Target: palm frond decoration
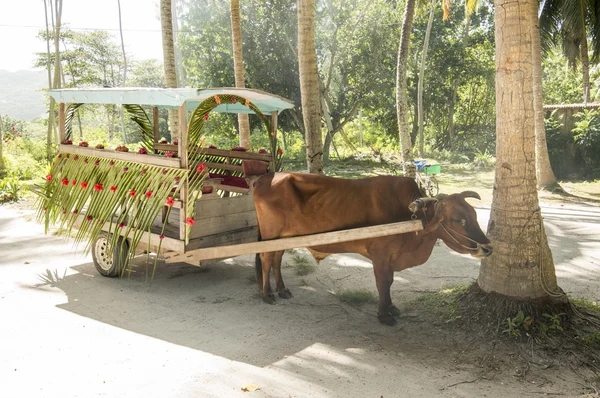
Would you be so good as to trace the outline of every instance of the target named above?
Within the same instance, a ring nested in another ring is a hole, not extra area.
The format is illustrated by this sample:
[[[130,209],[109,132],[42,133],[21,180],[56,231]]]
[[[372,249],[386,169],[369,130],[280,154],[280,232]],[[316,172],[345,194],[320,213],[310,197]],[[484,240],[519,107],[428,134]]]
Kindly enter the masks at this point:
[[[124,109],[126,110],[131,120],[138,125],[142,132],[143,141],[143,145],[146,149],[150,150],[152,148],[154,139],[153,127],[151,122],[147,114],[144,109],[140,105],[132,104],[123,104]]]
[[[83,104],[81,103],[72,103],[70,104],[69,104],[65,112],[65,138],[66,140],[70,140],[72,136],[72,132],[73,120],[75,115],[77,111]]]

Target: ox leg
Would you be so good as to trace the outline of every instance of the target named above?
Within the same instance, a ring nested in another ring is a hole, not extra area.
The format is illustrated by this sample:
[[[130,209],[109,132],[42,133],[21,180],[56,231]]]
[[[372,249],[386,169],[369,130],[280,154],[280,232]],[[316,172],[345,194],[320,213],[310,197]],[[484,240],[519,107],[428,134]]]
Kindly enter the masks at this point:
[[[282,259],[284,251],[273,252],[274,256],[273,265],[274,275],[276,286],[276,290],[280,298],[288,299],[292,297],[291,292],[286,288],[282,277],[281,270]]]
[[[392,304],[391,299],[390,288],[393,282],[393,270],[383,266],[374,264],[374,270],[377,288],[379,293],[379,297],[378,318],[381,323],[391,326],[398,324],[394,316],[399,314],[399,310],[394,306]]]
[[[260,253],[260,257],[262,265],[262,295],[263,301],[269,304],[275,304],[275,298],[273,293],[271,289],[270,278],[270,271],[274,262],[274,253],[270,252],[268,253]]]

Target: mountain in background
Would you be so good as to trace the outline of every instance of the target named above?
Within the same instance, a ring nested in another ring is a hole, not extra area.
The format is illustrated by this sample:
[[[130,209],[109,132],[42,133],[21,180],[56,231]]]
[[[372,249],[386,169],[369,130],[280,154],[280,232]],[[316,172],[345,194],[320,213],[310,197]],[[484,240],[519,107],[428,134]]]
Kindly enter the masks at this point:
[[[47,72],[43,71],[30,71],[24,70],[15,72],[11,72],[4,70],[0,70],[0,114],[27,121],[45,115],[46,111],[45,98],[44,94],[41,89],[47,87]]]

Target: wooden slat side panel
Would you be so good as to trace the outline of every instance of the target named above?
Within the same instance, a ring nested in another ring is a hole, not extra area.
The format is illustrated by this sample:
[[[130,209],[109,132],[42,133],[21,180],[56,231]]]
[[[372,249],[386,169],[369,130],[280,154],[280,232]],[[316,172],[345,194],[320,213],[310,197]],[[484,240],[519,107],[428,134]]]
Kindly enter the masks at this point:
[[[190,240],[189,244],[186,245],[186,253],[200,248],[206,248],[227,245],[234,245],[238,244],[256,242],[258,235],[258,230],[257,226],[253,226],[242,229],[211,235]]]
[[[191,230],[190,239],[220,233],[257,225],[256,212],[254,210],[233,214],[217,216],[198,220]]]
[[[104,149],[106,150],[101,150],[89,147],[84,147],[60,144],[59,147],[59,151],[62,152],[73,153],[81,155],[93,156],[102,158],[136,162],[144,164],[161,166],[179,168],[179,159],[175,158],[167,158],[163,156],[149,154],[145,155],[128,152],[121,152]]]
[[[199,220],[212,217],[246,212],[255,210],[253,199],[251,195],[241,195],[243,196],[230,197],[212,201],[196,201],[196,219]]]

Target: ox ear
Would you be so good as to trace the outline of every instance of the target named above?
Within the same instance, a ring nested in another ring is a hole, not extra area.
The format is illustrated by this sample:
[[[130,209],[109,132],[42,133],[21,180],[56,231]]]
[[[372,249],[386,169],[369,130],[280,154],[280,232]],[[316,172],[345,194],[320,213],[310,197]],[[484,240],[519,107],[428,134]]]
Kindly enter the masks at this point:
[[[464,191],[459,194],[462,198],[474,198],[480,200],[482,200],[481,199],[480,195],[476,192],[472,191]]]
[[[420,198],[416,200],[409,204],[408,209],[413,213],[415,213],[431,204],[438,202],[438,199],[434,198]]]
[[[440,195],[439,193],[436,197],[436,199],[439,201],[441,201],[447,198],[450,195],[440,193]]]

